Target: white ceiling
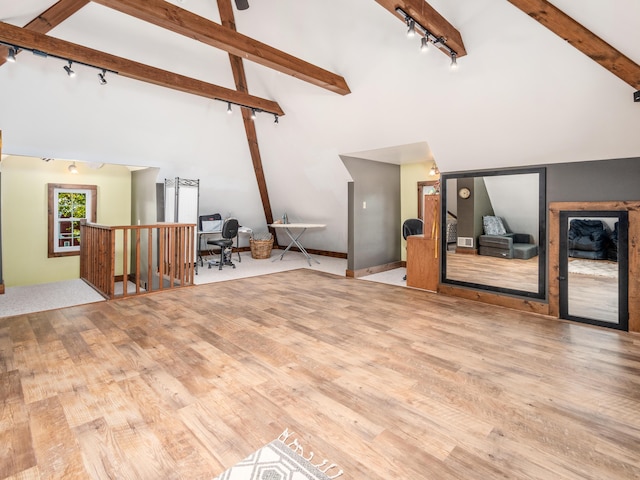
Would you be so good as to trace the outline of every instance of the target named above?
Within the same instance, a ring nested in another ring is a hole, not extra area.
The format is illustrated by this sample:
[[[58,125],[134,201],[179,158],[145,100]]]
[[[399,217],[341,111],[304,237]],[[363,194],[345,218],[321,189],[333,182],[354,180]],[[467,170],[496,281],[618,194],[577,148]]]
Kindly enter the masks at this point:
[[[640,104],[632,102],[632,88],[504,0],[433,0],[429,2],[460,31],[469,55],[459,59],[459,70],[451,73],[447,56],[436,51],[421,56],[417,40],[407,41],[404,24],[373,0],[249,0],[249,10],[235,11],[237,31],[343,76],[353,92],[344,97],[249,62],[245,62],[250,93],[277,101],[286,113],[275,126],[271,115],[259,115],[256,126],[271,203],[276,217],[286,210],[290,219],[328,223],[327,229],[310,237],[310,246],[346,252],[346,183],[351,178],[338,157],[342,154],[401,164],[435,158],[441,172],[640,156]],[[17,63],[0,66],[0,121],[6,153],[158,167],[162,177],[200,178],[202,207],[236,214],[248,225],[266,225],[240,115],[227,116],[225,104],[108,74],[107,86],[99,86],[95,70],[77,65],[78,76],[70,81],[63,72],[61,61],[22,53]],[[227,53],[91,3],[52,31],[49,35],[234,89]],[[640,3],[636,0],[555,0],[551,1],[635,61],[640,63]],[[0,0],[0,19],[21,26],[56,2],[49,0]],[[219,23],[215,0],[186,0],[173,3]]]

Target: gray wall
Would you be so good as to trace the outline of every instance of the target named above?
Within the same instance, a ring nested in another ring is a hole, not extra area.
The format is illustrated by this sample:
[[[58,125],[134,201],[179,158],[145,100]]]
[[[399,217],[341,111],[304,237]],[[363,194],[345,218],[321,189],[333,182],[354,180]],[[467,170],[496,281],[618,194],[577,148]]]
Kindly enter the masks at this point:
[[[640,200],[640,157],[633,158],[547,165],[547,201],[605,201]]]
[[[347,270],[358,270],[394,262],[401,261],[401,199],[400,166],[351,157],[341,156],[343,162],[353,180],[348,189],[348,230],[349,234]],[[362,208],[365,201],[367,208]]]

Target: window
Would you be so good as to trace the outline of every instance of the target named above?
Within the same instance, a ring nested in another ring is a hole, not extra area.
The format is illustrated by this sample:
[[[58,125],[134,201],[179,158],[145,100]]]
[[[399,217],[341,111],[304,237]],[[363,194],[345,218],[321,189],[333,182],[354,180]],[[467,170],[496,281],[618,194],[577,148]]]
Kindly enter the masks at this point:
[[[80,220],[85,219],[91,222],[96,222],[96,209],[97,187],[93,185],[72,185],[48,184],[48,229],[49,233],[48,256],[53,257],[73,255],[79,255],[80,245]]]

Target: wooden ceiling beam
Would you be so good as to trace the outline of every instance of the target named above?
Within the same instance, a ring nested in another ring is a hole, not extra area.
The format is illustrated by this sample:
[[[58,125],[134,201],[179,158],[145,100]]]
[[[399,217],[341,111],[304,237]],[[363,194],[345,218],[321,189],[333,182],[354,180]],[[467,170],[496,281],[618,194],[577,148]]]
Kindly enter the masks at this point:
[[[237,32],[179,7],[163,0],[93,0],[94,2],[201,42],[226,51],[231,54],[235,55],[292,76],[342,95],[349,94],[350,90],[344,78]]]
[[[25,29],[45,34],[60,24],[83,7],[88,4],[90,0],[59,0],[59,1],[34,19],[24,26]],[[8,48],[0,45],[0,66],[5,63],[8,52]]]
[[[57,57],[115,72],[122,76],[156,85],[191,94],[241,105],[283,116],[284,112],[276,102],[233,90],[136,62],[76,44],[11,25],[0,22],[0,41],[31,50],[36,50]]]
[[[467,54],[460,32],[431,6],[424,0],[377,0],[375,1],[404,22],[404,18],[396,12],[396,8],[400,8],[428,30],[436,37],[442,37],[446,40],[446,44],[456,53],[456,57],[460,58]],[[447,51],[441,50],[444,53],[448,55]]]
[[[267,224],[272,224],[274,220],[267,187],[256,130],[255,121],[251,119],[249,112],[243,110],[242,115],[249,148],[250,154]],[[242,58],[229,53],[229,58],[237,90],[243,92],[248,93],[248,87]],[[218,7],[221,19],[222,25],[232,30],[236,30],[234,15],[231,0],[217,0]],[[274,227],[268,227],[274,238],[274,245],[278,247],[278,242],[276,233]]]
[[[640,91],[640,66],[613,47],[582,25],[550,3],[545,0],[507,0],[512,4],[562,38],[574,47],[636,89]]]

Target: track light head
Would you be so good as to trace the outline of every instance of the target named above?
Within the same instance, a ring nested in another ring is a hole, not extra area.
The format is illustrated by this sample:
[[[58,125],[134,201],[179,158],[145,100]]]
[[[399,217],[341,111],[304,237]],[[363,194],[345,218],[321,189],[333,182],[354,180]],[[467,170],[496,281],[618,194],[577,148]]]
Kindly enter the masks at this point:
[[[407,37],[409,38],[413,38],[415,35],[415,21],[412,19],[408,19],[407,22],[408,28],[407,33]]]
[[[228,101],[227,114],[229,114],[229,115],[233,113],[231,106],[231,103],[229,102]]]
[[[279,116],[276,114],[274,114],[274,124],[278,124],[279,122]]]
[[[72,163],[68,168],[69,172],[73,174],[77,174],[78,172],[78,170],[75,164],[76,163]]]
[[[106,75],[106,71],[104,68],[101,73],[98,73],[98,76],[100,85],[105,85],[107,84]]]
[[[253,108],[251,110],[251,119],[254,120],[256,119],[256,110],[257,109]]]
[[[450,67],[452,70],[456,70],[458,67],[457,60],[457,56],[455,52],[451,52],[451,63]]]
[[[16,52],[17,54],[16,48],[12,47],[9,47],[8,50],[7,61],[13,63],[17,62],[16,61]]]
[[[422,36],[420,49],[421,53],[428,53],[429,49],[428,47],[429,43],[427,36],[423,37]]]
[[[72,62],[73,61],[69,60],[67,65],[63,67],[69,77],[73,77],[75,76],[75,72],[72,69]]]

